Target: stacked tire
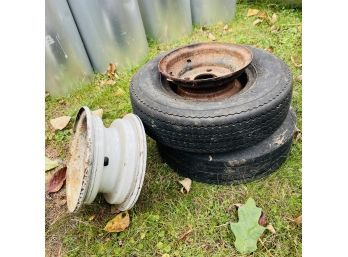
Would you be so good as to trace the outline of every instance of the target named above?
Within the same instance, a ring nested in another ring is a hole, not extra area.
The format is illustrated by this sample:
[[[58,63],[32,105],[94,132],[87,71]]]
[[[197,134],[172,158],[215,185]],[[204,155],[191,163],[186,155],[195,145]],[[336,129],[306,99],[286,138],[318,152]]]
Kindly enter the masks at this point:
[[[268,52],[248,46],[253,54],[253,60],[245,71],[247,81],[243,89],[237,94],[222,100],[208,101],[193,100],[182,97],[175,93],[168,84],[164,82],[158,70],[158,63],[165,54],[161,54],[143,66],[133,77],[130,86],[130,92],[133,112],[139,116],[143,123],[147,134],[157,141],[159,151],[164,161],[180,174],[197,181],[216,184],[234,184],[246,182],[261,178],[276,170],[286,159],[291,147],[296,120],[295,114],[290,107],[292,92],[292,76],[290,70],[284,62]]]

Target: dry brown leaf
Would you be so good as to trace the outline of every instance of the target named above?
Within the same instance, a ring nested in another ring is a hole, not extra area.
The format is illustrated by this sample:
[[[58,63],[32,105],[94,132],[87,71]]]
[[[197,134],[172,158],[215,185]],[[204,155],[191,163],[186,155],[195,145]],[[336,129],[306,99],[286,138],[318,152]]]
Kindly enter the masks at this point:
[[[302,215],[299,216],[293,220],[297,225],[302,224]]]
[[[259,10],[257,9],[248,9],[247,13],[247,17],[253,16],[258,14],[259,12]]]
[[[110,232],[120,232],[125,230],[129,226],[130,222],[130,220],[128,212],[123,212],[116,215],[116,216],[107,223],[104,229],[105,231]]]
[[[45,156],[45,172],[46,172],[55,168],[58,167],[61,162],[62,161],[58,159],[52,160]]]
[[[276,232],[272,224],[270,222],[266,227],[266,229],[270,231],[272,234],[276,234]]]
[[[226,24],[223,28],[224,31],[228,30],[228,24]]]
[[[298,64],[295,60],[293,56],[291,56],[291,60],[295,67],[302,67],[302,64]]]
[[[276,22],[278,18],[279,17],[275,14],[277,13],[273,13],[272,18],[271,16],[270,23],[272,24],[276,23]]]
[[[109,63],[107,71],[108,78],[109,76],[110,78],[115,76],[117,67],[116,68],[116,64],[112,63]]]
[[[262,19],[256,19],[253,23],[254,27],[255,26],[263,21]]]
[[[189,229],[185,231],[179,236],[178,241],[185,240],[186,240],[187,236],[191,233],[192,233],[193,229],[192,230],[192,226],[189,226]]]
[[[68,202],[67,201],[66,199],[60,199],[62,200],[58,200],[56,203],[56,205],[60,206],[59,207],[64,205]]]
[[[190,191],[192,182],[192,180],[188,178],[184,178],[186,179],[179,181],[179,183],[183,186],[180,191],[181,193],[186,194]]]
[[[60,169],[52,174],[52,176],[49,180],[47,184],[47,187],[46,192],[50,193],[54,193],[59,191],[62,187],[66,178],[66,167],[64,167]]]
[[[55,129],[53,130],[61,130],[65,128],[68,124],[71,118],[70,116],[63,116],[53,119],[51,119],[50,122],[51,126]]]
[[[294,137],[295,141],[303,140],[302,139],[302,134],[301,130],[297,128],[297,125],[295,128],[293,139]]]
[[[213,41],[217,40],[216,39],[216,38],[210,31],[208,34],[208,38]]]
[[[92,112],[92,113],[100,117],[101,119],[103,114],[103,109],[98,109],[93,111]]]
[[[267,223],[267,221],[266,214],[262,211],[258,222],[259,224],[260,225],[264,227],[266,227]]]
[[[257,17],[264,20],[269,20],[269,18],[268,14],[264,11],[260,11],[257,13]]]

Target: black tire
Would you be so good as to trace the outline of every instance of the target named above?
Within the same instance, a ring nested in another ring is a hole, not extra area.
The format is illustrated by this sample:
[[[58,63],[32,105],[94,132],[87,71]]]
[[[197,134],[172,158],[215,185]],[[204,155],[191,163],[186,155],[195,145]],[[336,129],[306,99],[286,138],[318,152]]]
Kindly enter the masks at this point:
[[[282,124],[272,135],[256,145],[249,148],[234,152],[220,153],[210,155],[185,152],[174,149],[158,144],[158,148],[163,160],[172,168],[184,177],[188,177],[196,181],[214,184],[237,184],[252,181],[266,176],[276,170],[286,159],[291,147],[295,127],[296,119],[295,113],[291,110]]]
[[[289,69],[285,63],[273,55],[265,51],[250,47],[253,53],[253,61],[246,71],[248,82],[240,93],[226,99],[217,101],[199,101],[185,99],[173,92],[169,86],[161,83],[161,77],[157,67],[159,61],[164,54],[158,56],[142,67],[132,78],[130,89],[130,93],[133,110],[142,120],[147,134],[160,143],[175,149],[191,152],[206,153],[222,152],[247,148],[261,141],[273,133],[280,125],[286,117],[290,104],[292,92],[292,76]]]

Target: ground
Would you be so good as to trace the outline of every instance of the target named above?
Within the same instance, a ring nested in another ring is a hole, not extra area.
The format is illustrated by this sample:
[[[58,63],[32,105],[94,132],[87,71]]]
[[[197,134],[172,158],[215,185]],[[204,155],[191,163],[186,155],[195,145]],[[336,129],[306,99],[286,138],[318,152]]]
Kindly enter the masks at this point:
[[[68,214],[65,202],[65,188],[56,194],[46,196],[46,256],[161,256],[166,253],[170,256],[240,256],[233,245],[234,237],[229,228],[229,222],[237,221],[237,212],[233,206],[234,203],[243,203],[252,196],[267,215],[268,222],[273,224],[276,234],[266,231],[258,242],[258,250],[250,256],[301,256],[302,246],[301,225],[297,225],[289,219],[300,216],[302,207],[301,176],[301,140],[294,142],[288,159],[275,173],[262,180],[242,185],[232,186],[216,186],[193,182],[191,191],[187,195],[181,194],[178,180],[183,179],[170,169],[161,159],[157,151],[155,142],[148,137],[148,154],[146,174],[143,188],[139,199],[130,213],[131,223],[129,229],[119,233],[108,233],[103,230],[105,224],[115,215],[110,212],[110,207],[100,195],[91,206],[86,206],[77,214]],[[297,126],[301,129],[302,92],[301,81],[298,77],[301,73],[302,51],[301,10],[290,9],[269,4],[248,4],[244,2],[237,5],[236,18],[228,24],[228,31],[223,34],[225,23],[206,27],[216,37],[217,41],[252,45],[272,52],[286,62],[292,70],[294,81],[292,105],[297,113]],[[46,96],[46,155],[53,158],[66,159],[72,131],[73,118],[65,130],[54,133],[49,124],[50,119],[65,115],[74,117],[81,106],[89,106],[92,110],[102,108],[104,112],[103,119],[107,127],[114,119],[132,111],[129,96],[129,82],[134,73],[140,68],[142,64],[127,72],[119,72],[119,78],[114,84],[106,85],[105,75],[98,74],[89,85],[85,85],[68,96],[57,98]],[[192,35],[170,44],[160,44],[150,41],[150,50],[144,63],[161,52],[177,46],[195,42],[211,41],[201,27],[195,27]],[[255,26],[253,22],[258,18],[245,16],[249,7],[266,11],[271,17],[274,12],[279,17],[274,28],[265,21]],[[193,230],[185,240],[178,240],[181,234],[187,231],[191,226]]]

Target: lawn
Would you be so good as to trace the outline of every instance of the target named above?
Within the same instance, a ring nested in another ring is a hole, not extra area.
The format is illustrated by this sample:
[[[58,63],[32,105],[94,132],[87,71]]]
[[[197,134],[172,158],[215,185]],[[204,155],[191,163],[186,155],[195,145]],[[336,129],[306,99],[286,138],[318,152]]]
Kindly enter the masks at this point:
[[[155,141],[147,137],[148,149],[147,167],[143,188],[139,199],[134,207],[129,211],[131,222],[129,229],[119,233],[108,233],[103,230],[105,224],[115,215],[110,212],[110,206],[99,195],[93,204],[83,207],[78,214],[68,214],[65,202],[65,188],[53,195],[46,195],[46,256],[161,256],[165,254],[172,256],[240,256],[233,245],[234,236],[229,227],[229,222],[236,222],[238,218],[233,203],[243,203],[250,197],[254,198],[257,204],[266,214],[276,231],[275,235],[266,230],[258,242],[258,250],[250,256],[301,256],[302,246],[302,228],[289,219],[301,215],[302,201],[301,141],[294,142],[288,159],[276,172],[264,179],[243,185],[231,186],[217,186],[194,182],[190,192],[185,195],[180,192],[179,180],[183,179],[162,162],[157,150]],[[302,97],[302,81],[297,77],[301,74],[302,52],[301,10],[289,9],[272,4],[248,4],[244,2],[237,5],[236,18],[228,24],[228,29],[223,32],[225,24],[208,25],[204,30],[195,26],[193,34],[171,44],[160,44],[150,41],[149,52],[144,63],[163,51],[188,43],[212,41],[206,34],[211,31],[217,41],[252,45],[272,52],[286,62],[291,69],[294,77],[292,105],[297,115],[297,127],[301,129]],[[105,125],[109,126],[113,120],[132,111],[129,95],[129,81],[141,64],[130,71],[119,73],[119,79],[113,85],[106,85],[106,75],[96,74],[91,83],[83,86],[65,97],[54,98],[50,96],[46,96],[46,153],[48,157],[66,160],[75,116],[81,106],[88,106],[93,110],[101,108],[104,110],[103,119]],[[246,17],[248,8],[255,8],[265,11],[271,16],[276,12],[278,19],[273,27],[265,21],[253,26],[256,17]],[[54,133],[48,120],[64,115],[68,115],[73,117],[66,129]],[[177,240],[190,227],[192,231],[185,240]]]

